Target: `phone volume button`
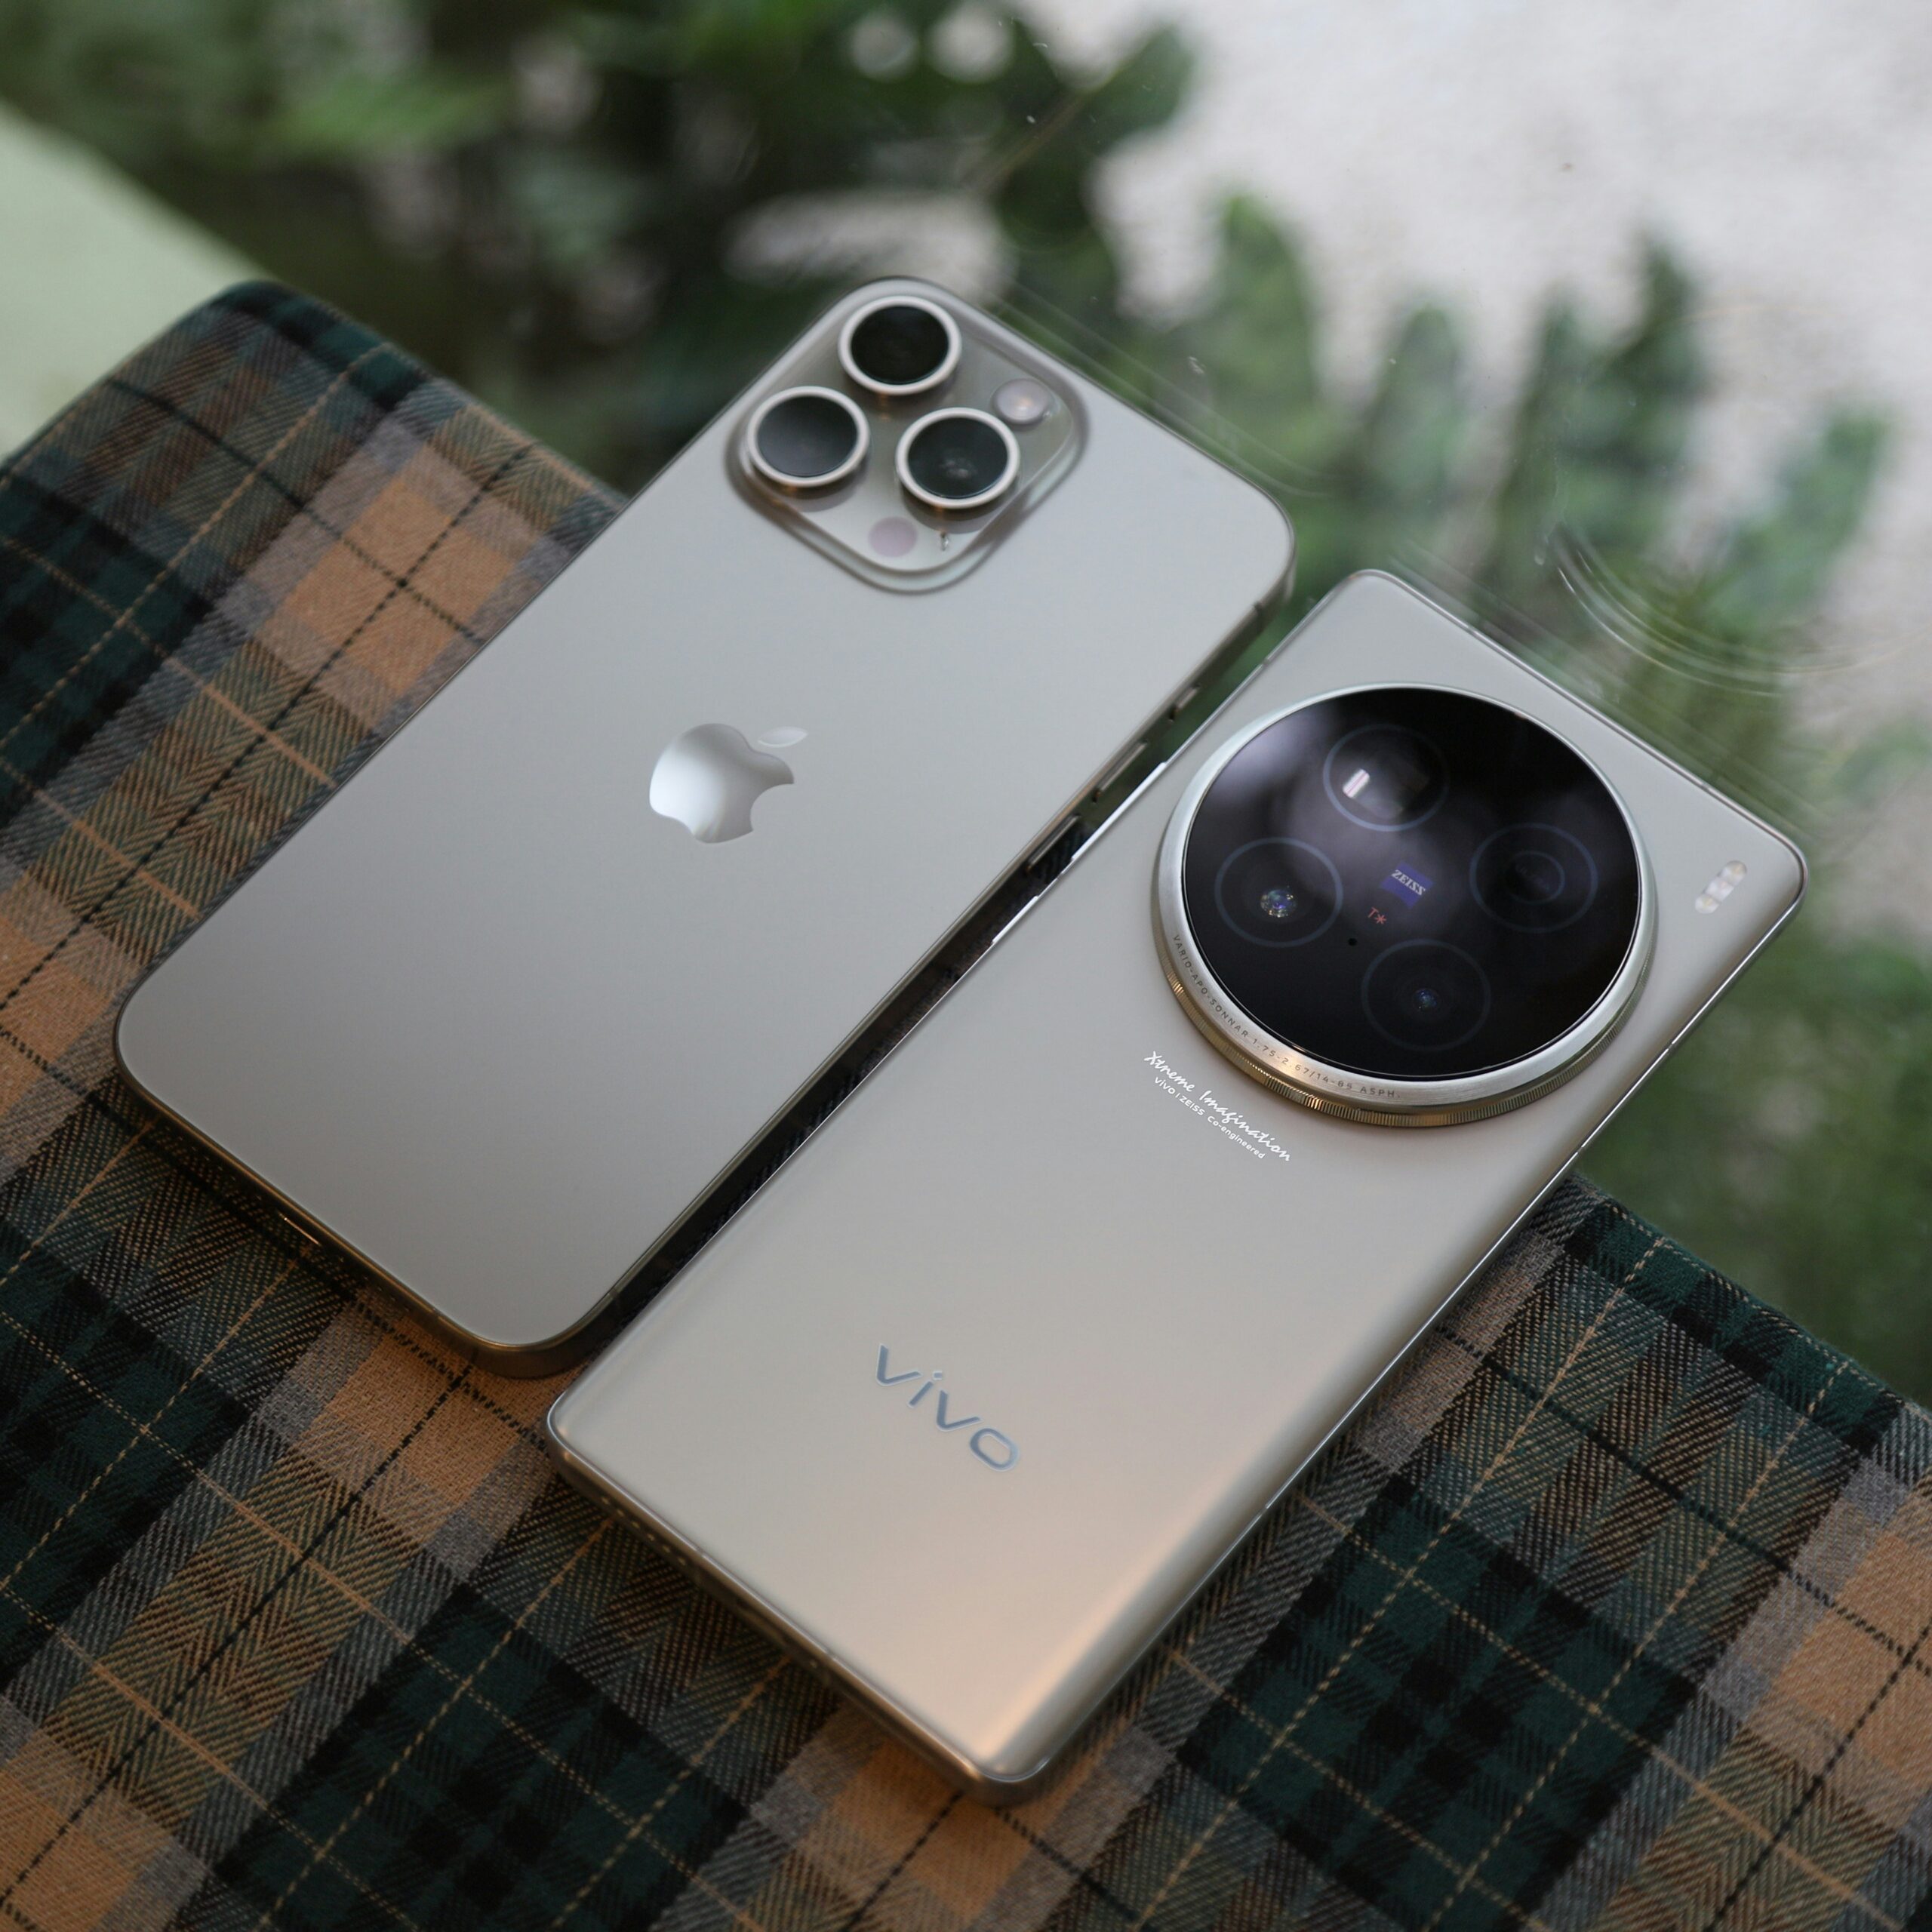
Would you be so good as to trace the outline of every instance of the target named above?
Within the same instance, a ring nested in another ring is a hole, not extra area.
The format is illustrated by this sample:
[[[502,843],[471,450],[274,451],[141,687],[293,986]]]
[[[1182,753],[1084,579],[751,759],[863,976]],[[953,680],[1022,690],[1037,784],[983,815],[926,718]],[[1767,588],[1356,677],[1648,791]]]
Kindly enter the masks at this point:
[[[1124,777],[1147,752],[1147,743],[1144,740],[1137,743],[1112,763],[1095,782],[1091,795],[1097,798]]]
[[[1041,840],[1022,862],[1019,869],[1023,872],[1030,872],[1044,862],[1077,823],[1077,814],[1069,814],[1056,823],[1050,832]]]

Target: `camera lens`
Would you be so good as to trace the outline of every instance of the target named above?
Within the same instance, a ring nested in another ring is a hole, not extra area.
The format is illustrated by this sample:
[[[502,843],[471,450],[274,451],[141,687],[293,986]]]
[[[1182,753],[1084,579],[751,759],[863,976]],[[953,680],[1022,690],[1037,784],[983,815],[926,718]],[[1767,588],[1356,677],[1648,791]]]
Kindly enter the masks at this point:
[[[1349,732],[1332,746],[1324,764],[1324,780],[1331,803],[1352,823],[1372,830],[1402,830],[1420,826],[1438,808],[1448,792],[1447,776],[1441,755],[1432,742],[1417,733],[1392,723],[1377,722]]]
[[[849,318],[841,333],[838,358],[852,380],[883,397],[898,397],[922,393],[946,381],[957,365],[961,349],[959,331],[952,317],[938,305],[918,297],[889,297],[868,304]]]
[[[1481,968],[1469,954],[1444,942],[1417,940],[1399,943],[1380,955],[1362,980],[1362,1001],[1369,1023],[1389,1041],[1414,1051],[1446,1051],[1469,1041],[1487,1020],[1491,1004],[1490,983]]]
[[[1470,867],[1471,892],[1483,909],[1505,927],[1524,933],[1548,933],[1560,931],[1581,918],[1595,900],[1599,885],[1598,869],[1589,852],[1575,837],[1550,824],[1526,823],[1507,827],[1486,839],[1475,853]]]
[[[900,481],[909,494],[936,510],[968,511],[992,502],[1010,487],[1019,470],[1019,449],[1011,431],[993,417],[975,409],[951,408],[932,412],[911,426],[899,445],[896,463]]]
[[[1215,902],[1223,920],[1240,936],[1261,945],[1284,948],[1303,944],[1326,932],[1340,911],[1343,886],[1336,867],[1326,854],[1312,845],[1287,838],[1252,841],[1232,852],[1220,869],[1215,886]]]
[[[866,454],[869,435],[865,418],[849,398],[831,389],[806,386],[779,392],[758,406],[747,431],[747,449],[753,467],[768,481],[787,490],[824,488],[843,480],[857,469]]]

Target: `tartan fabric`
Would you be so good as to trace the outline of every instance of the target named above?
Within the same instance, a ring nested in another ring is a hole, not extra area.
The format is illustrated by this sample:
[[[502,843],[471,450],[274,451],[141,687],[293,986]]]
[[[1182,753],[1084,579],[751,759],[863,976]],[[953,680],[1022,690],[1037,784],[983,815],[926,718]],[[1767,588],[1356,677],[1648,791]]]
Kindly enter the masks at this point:
[[[251,285],[205,307],[93,390],[0,474],[0,1917],[23,1928],[727,1926],[786,1932],[1402,1927],[1897,1927],[1932,1919],[1932,1420],[1580,1183],[1562,1189],[1110,1707],[1066,1776],[1029,1805],[998,1814],[965,1801],[549,1473],[537,1424],[558,1383],[502,1380],[469,1366],[134,1100],[112,1069],[110,1017],[139,973],[608,518],[611,500],[395,350],[301,297]]]

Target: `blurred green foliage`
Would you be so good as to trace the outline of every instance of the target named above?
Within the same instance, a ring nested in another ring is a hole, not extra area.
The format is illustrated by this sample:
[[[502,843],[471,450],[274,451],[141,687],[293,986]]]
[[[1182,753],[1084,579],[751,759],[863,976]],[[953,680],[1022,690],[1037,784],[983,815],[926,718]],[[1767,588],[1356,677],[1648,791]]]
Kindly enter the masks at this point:
[[[1300,535],[1297,613],[1357,568],[1401,569],[1804,840],[1817,860],[1813,907],[1598,1143],[1589,1165],[1632,1204],[1909,1390],[1932,1392],[1932,968],[1912,946],[1845,920],[1833,865],[1895,774],[1926,754],[1903,727],[1850,745],[1829,741],[1807,718],[1820,605],[1872,499],[1886,441],[1877,417],[1844,411],[1818,423],[1740,514],[1694,542],[1684,501],[1707,380],[1691,278],[1662,252],[1648,257],[1635,321],[1607,332],[1561,300],[1550,308],[1511,411],[1475,406],[1454,318],[1427,304],[1396,320],[1367,394],[1351,394],[1324,366],[1318,303],[1297,251],[1263,208],[1238,196],[1223,211],[1214,271],[1185,315],[1151,319],[1125,304],[1096,171],[1120,144],[1168,122],[1186,95],[1191,63],[1177,36],[1155,31],[1102,74],[1071,68],[1026,21],[946,0],[869,7],[824,0],[0,0],[0,92],[26,111],[85,139],[275,272],[359,314],[606,477],[635,487],[732,395],[836,288],[928,249],[941,229],[981,237],[979,289],[1039,337],[1231,457],[1278,494]]]
[[[86,140],[275,274],[330,298],[488,397],[603,476],[635,488],[855,274],[845,259],[758,270],[751,216],[794,204],[808,226],[815,197],[866,195],[904,224],[980,222],[1003,237],[996,274],[1056,304],[1112,306],[1117,276],[1089,198],[1094,164],[1112,146],[1171,116],[1185,92],[1190,63],[1173,35],[1156,32],[1106,75],[1070,75],[1029,31],[991,12],[917,0],[889,11],[817,0],[0,0],[0,92],[21,109]]]

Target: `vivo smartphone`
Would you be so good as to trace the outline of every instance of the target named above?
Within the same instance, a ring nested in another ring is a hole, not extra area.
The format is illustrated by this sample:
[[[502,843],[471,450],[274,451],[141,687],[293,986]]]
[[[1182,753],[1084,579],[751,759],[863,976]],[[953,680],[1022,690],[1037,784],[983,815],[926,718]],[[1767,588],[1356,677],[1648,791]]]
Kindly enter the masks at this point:
[[[582,1349],[593,1318],[656,1257],[767,1129],[1227,650],[1250,634],[1284,589],[1292,540],[1279,511],[1248,484],[965,304],[928,285],[891,281],[838,304],[140,986],[120,1017],[116,1047],[125,1073],[163,1111],[272,1192],[292,1219],[346,1249],[500,1370],[547,1372]]]
[[[1327,598],[1210,732],[1158,777],[552,1411],[552,1445],[567,1472],[638,1522],[978,1796],[996,1801],[1025,1791],[1309,1460],[1799,901],[1802,861],[1783,838],[1407,588],[1371,575]]]

